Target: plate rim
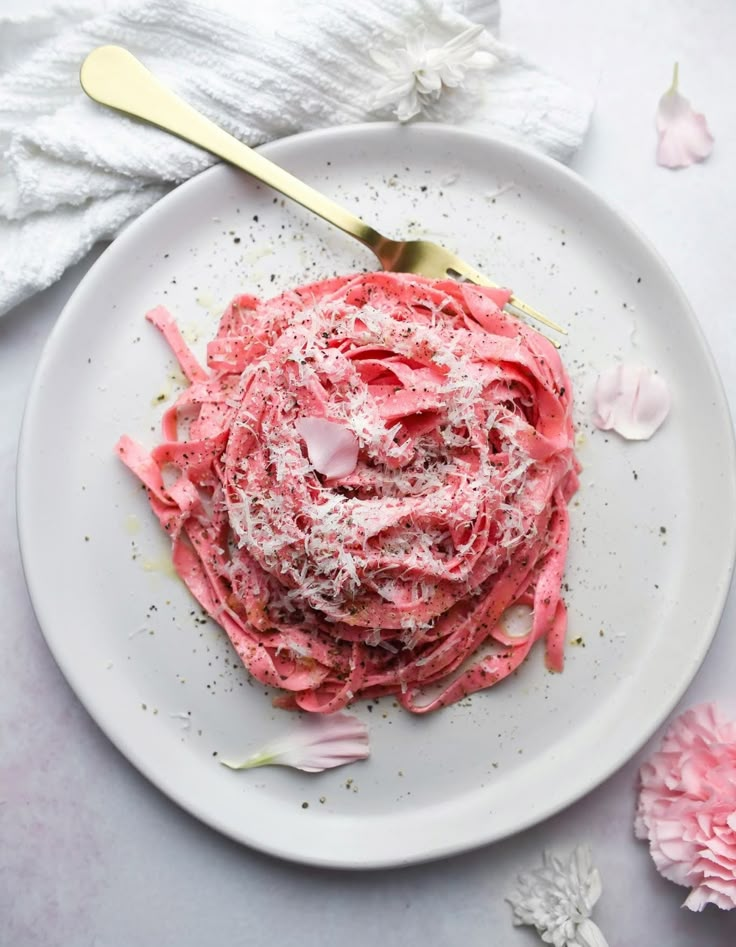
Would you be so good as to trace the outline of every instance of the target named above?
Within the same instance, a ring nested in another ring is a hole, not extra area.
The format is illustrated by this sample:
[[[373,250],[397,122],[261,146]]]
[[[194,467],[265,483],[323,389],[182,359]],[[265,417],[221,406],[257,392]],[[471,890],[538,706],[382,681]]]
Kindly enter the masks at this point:
[[[200,821],[242,844],[293,862],[331,868],[370,869],[416,864],[468,851],[516,834],[563,810],[593,790],[626,764],[658,729],[687,690],[703,662],[717,632],[730,589],[736,558],[736,516],[727,517],[729,534],[722,540],[729,553],[718,576],[719,594],[714,596],[706,621],[709,633],[703,636],[693,660],[682,672],[677,688],[671,689],[660,703],[659,713],[650,715],[646,726],[627,742],[628,750],[558,800],[535,811],[511,829],[494,830],[492,822],[487,823],[472,842],[433,841],[422,851],[403,856],[389,851],[382,857],[365,858],[324,856],[317,853],[283,848],[227,824],[214,813],[181,794],[176,786],[159,777],[123,730],[119,730],[85,697],[84,675],[70,658],[66,660],[59,641],[48,635],[40,617],[44,608],[32,577],[33,567],[29,560],[31,540],[23,527],[27,505],[24,470],[28,467],[34,417],[42,396],[44,371],[78,299],[114,255],[134,243],[141,228],[146,228],[174,201],[180,201],[190,188],[203,187],[202,182],[221,172],[223,165],[220,161],[172,189],[127,226],[105,249],[80,281],[62,309],[47,338],[33,374],[23,414],[16,463],[16,520],[23,573],[33,609],[46,644],[72,690],[100,729],[122,755],[161,792]],[[724,428],[724,467],[736,475],[736,442],[730,408],[723,381],[695,311],[665,259],[629,216],[570,168],[541,153],[516,142],[467,129],[436,123],[418,123],[407,126],[392,122],[374,122],[324,128],[298,133],[259,146],[258,150],[268,156],[305,141],[328,140],[390,132],[399,135],[426,135],[459,139],[507,151],[511,156],[552,169],[608,214],[614,216],[646,249],[676,295],[700,347],[700,353],[713,383],[712,394]],[[736,512],[736,487],[730,487],[731,511]],[[384,815],[362,817],[367,820],[391,818]]]

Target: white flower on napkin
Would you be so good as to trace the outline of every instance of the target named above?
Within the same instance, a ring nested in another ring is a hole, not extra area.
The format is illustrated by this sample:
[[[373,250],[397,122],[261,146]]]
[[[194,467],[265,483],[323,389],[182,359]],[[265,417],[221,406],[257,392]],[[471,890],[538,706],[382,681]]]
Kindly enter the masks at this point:
[[[602,884],[598,870],[592,865],[590,849],[586,846],[577,846],[566,862],[545,851],[542,866],[519,876],[517,891],[506,899],[512,905],[514,926],[527,925],[534,926],[544,942],[559,947],[607,947],[607,943],[600,930],[589,917],[602,892]]]
[[[474,25],[440,46],[428,46],[424,35],[411,36],[405,46],[387,51],[375,49],[370,51],[371,59],[386,72],[387,81],[376,94],[375,107],[380,108],[395,104],[398,121],[405,122],[425,111],[428,105],[439,98],[444,88],[458,88],[465,82],[468,72],[493,68],[498,59],[491,53],[481,48],[485,31],[482,25]]]

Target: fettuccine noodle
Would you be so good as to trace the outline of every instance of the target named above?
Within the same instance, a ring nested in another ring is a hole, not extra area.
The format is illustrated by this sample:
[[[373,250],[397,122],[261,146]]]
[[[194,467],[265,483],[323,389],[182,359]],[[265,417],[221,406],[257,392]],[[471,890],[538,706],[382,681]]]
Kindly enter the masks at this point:
[[[251,675],[283,691],[279,705],[327,714],[359,699],[391,695],[410,712],[425,713],[500,682],[519,666],[537,640],[544,639],[547,667],[562,670],[566,614],[560,592],[569,534],[567,505],[578,484],[573,444],[570,384],[557,352],[544,337],[503,311],[509,292],[403,274],[371,273],[328,279],[263,302],[248,295],[234,299],[207,349],[207,370],[197,363],[166,309],[156,308],[147,316],[165,335],[191,384],[163,417],[163,441],[149,453],[125,436],[118,443],[118,454],[147,487],[152,508],[171,539],[175,569],[198,601],[224,629]],[[532,619],[526,634],[511,634],[505,620],[511,606],[526,606]]]

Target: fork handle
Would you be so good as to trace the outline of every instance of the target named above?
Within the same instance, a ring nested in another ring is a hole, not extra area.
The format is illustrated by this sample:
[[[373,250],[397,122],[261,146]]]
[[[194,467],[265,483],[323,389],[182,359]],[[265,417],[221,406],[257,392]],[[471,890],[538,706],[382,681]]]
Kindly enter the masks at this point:
[[[86,94],[94,101],[155,125],[235,165],[357,239],[371,249],[387,241],[380,234],[357,217],[246,145],[215,124],[161,83],[126,49],[112,45],[97,47],[85,59],[80,70],[80,83]]]

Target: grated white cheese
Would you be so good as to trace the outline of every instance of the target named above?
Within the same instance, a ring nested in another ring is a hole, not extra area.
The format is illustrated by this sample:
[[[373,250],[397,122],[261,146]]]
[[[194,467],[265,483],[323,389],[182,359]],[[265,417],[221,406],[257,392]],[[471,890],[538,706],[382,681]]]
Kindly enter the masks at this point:
[[[535,536],[537,507],[527,501],[529,475],[535,463],[515,437],[526,423],[520,413],[526,396],[499,383],[496,368],[473,360],[474,332],[455,328],[450,335],[438,315],[444,302],[430,311],[430,325],[402,322],[394,314],[366,304],[359,309],[328,301],[301,307],[276,343],[284,353],[282,367],[263,374],[261,366],[249,368],[254,385],[264,383],[280,399],[274,407],[265,395],[263,413],[241,411],[235,423],[254,436],[253,456],[244,460],[236,499],[230,498],[228,513],[239,544],[271,574],[278,576],[289,589],[275,596],[269,607],[286,615],[306,603],[333,621],[354,620],[367,587],[388,607],[409,610],[396,629],[396,641],[412,649],[433,624],[415,622],[409,611],[432,602],[441,584],[454,583],[460,596],[478,591],[471,581],[478,516],[492,518],[497,534],[482,555],[493,573],[499,564],[496,549],[511,550]],[[403,358],[396,390],[406,389],[415,364],[434,365],[443,373],[419,378],[415,391],[435,391],[441,409],[435,411],[438,426],[428,433],[408,437],[401,420],[386,426],[380,404],[348,350],[373,349],[389,369],[393,358]],[[324,485],[310,464],[295,429],[295,420],[306,412],[316,412],[351,429],[360,445],[359,463],[341,491]],[[396,650],[375,628],[365,639],[373,646]],[[349,344],[327,345],[332,338],[349,340]]]

